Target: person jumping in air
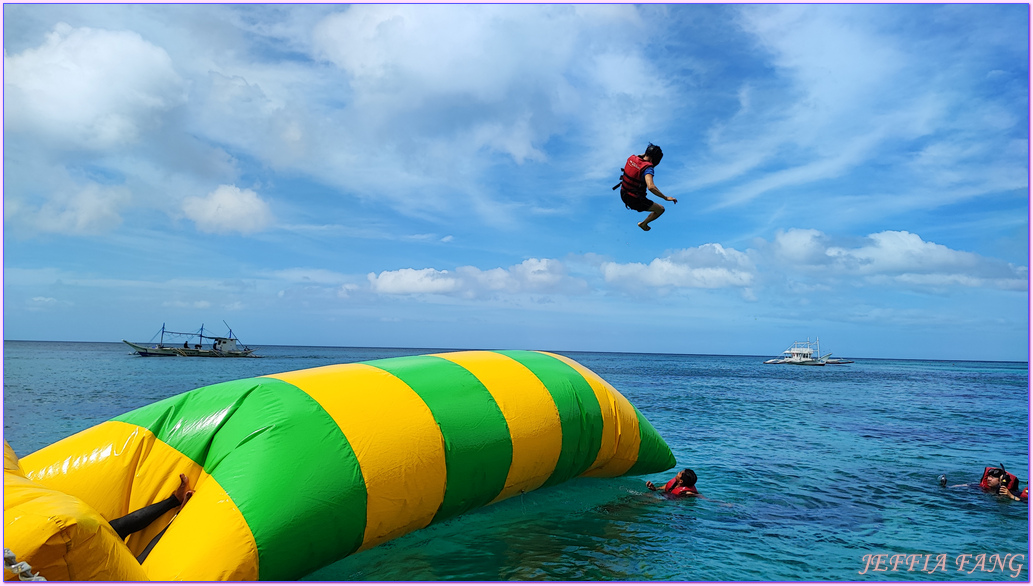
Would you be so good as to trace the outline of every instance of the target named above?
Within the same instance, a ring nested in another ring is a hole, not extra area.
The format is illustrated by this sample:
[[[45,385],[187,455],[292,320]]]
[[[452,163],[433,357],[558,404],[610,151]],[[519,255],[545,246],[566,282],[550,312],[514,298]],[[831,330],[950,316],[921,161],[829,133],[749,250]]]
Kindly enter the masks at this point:
[[[646,194],[647,190],[659,197],[676,204],[678,199],[665,196],[656,186],[653,179],[655,166],[659,164],[663,156],[663,152],[659,146],[650,143],[647,147],[644,154],[630,156],[622,172],[621,182],[612,189],[620,187],[621,198],[627,208],[640,212],[650,212],[650,216],[637,224],[644,232],[651,229],[649,224],[663,214],[665,210],[663,206],[649,199]]]

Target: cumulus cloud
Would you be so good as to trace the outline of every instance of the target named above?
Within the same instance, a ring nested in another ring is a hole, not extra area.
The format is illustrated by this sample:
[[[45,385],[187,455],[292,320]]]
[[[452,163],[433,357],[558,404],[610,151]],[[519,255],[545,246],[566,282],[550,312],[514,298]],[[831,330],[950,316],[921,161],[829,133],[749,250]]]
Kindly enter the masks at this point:
[[[138,141],[145,132],[160,125],[163,113],[186,101],[185,84],[177,73],[169,56],[164,50],[149,43],[135,32],[72,27],[62,22],[56,26],[42,45],[4,58],[5,132],[29,132],[52,141],[60,147],[94,150],[125,146]]]
[[[230,185],[222,185],[204,197],[190,196],[184,200],[182,208],[186,217],[195,222],[200,231],[210,233],[223,233],[236,232],[248,234],[263,230],[273,223],[273,215],[268,204],[260,198],[257,193],[249,189],[243,189]]]
[[[833,245],[832,238],[817,230],[793,229],[777,233],[771,247],[775,257],[788,266],[805,271],[819,272],[831,277],[852,276],[863,277],[868,283],[935,288],[955,286],[978,287],[1023,291],[1028,289],[1028,267],[1015,265],[969,252],[956,250],[940,244],[923,240],[919,235],[904,231],[885,231],[869,235],[853,246]]]
[[[778,230],[772,245],[773,252],[777,258],[796,264],[822,264],[830,261],[826,252],[829,245],[827,236],[818,230],[808,229],[791,229],[786,231]]]
[[[371,287],[375,292],[389,294],[413,294],[430,293],[443,294],[457,292],[460,286],[460,280],[453,274],[446,270],[403,268],[398,270],[381,272],[378,276],[374,273],[369,273],[368,277]]]
[[[371,290],[377,293],[396,295],[425,294],[449,295],[472,298],[495,294],[540,293],[584,293],[588,285],[581,279],[571,276],[562,262],[554,259],[540,259],[532,258],[506,269],[500,268],[483,270],[470,266],[459,267],[453,271],[428,268],[422,269],[407,268],[367,275]]]
[[[655,258],[649,264],[637,263],[620,264],[613,262],[603,262],[601,268],[605,281],[627,287],[647,286],[657,288],[697,288],[710,289],[740,287],[748,287],[754,280],[756,269],[747,254],[715,243],[708,243],[695,248],[680,250],[661,258]]]

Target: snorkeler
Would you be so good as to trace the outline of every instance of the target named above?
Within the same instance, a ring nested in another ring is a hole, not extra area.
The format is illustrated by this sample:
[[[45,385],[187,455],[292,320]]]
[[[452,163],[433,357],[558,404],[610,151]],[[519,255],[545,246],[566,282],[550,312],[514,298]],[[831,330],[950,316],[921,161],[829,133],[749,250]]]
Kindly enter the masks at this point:
[[[1021,491],[1018,491],[1019,481],[1015,475],[1007,471],[1002,463],[999,467],[986,466],[979,484],[965,484],[953,485],[949,488],[972,486],[977,486],[985,492],[1009,498],[1010,500],[1028,502],[1028,486]],[[946,475],[940,475],[939,480],[940,486],[946,486]]]

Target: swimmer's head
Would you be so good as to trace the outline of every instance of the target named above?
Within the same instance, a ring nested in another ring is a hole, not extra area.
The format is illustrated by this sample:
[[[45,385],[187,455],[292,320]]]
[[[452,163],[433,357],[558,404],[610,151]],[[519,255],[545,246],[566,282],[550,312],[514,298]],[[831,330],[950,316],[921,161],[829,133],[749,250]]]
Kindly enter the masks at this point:
[[[694,486],[697,481],[697,475],[692,469],[687,468],[679,472],[677,476],[680,478],[682,483],[688,486]]]

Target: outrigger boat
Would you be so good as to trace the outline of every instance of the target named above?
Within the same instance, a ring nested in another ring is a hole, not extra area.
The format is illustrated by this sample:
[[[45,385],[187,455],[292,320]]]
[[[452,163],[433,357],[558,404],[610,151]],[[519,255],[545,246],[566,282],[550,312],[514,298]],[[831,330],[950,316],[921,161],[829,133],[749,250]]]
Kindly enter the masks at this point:
[[[143,357],[164,356],[211,357],[258,357],[253,355],[254,349],[238,345],[239,341],[227,324],[229,331],[227,336],[213,336],[205,335],[203,323],[199,332],[174,332],[166,329],[163,322],[159,341],[156,345],[148,346],[135,344],[124,339],[122,341],[134,349],[136,353]],[[182,346],[165,344],[165,336],[175,337],[181,336],[186,338]],[[191,339],[197,337],[197,342],[192,344]]]
[[[805,342],[794,342],[794,344],[783,352],[782,356],[764,361],[764,364],[787,364],[809,366],[842,365],[853,363],[853,361],[836,358],[831,358],[831,353],[821,355],[817,337],[815,343],[810,343],[809,339]]]

